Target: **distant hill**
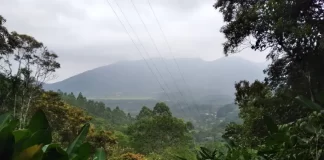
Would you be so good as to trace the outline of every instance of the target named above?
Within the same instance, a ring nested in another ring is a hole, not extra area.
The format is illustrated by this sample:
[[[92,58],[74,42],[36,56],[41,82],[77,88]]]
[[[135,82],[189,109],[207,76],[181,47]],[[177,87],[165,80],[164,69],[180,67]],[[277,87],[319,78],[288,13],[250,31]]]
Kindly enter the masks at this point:
[[[200,59],[177,59],[178,64],[186,83],[185,83],[173,59],[169,60],[154,59],[149,61],[150,67],[155,72],[167,93],[173,97],[182,95],[194,97],[207,103],[220,97],[231,100],[235,93],[234,83],[244,79],[252,81],[256,79],[263,79],[264,75],[262,71],[266,66],[265,64],[251,62],[237,57],[227,57],[212,61],[204,61]],[[88,97],[99,98],[103,98],[107,97],[111,98],[136,97],[140,98],[145,97],[159,99],[166,99],[160,86],[156,79],[151,72],[144,60],[136,61],[125,61],[93,69],[74,76],[62,81],[56,83],[43,85],[46,90],[61,90],[65,92],[72,92],[76,93],[81,92]],[[160,74],[155,70],[154,63],[159,70]],[[166,68],[166,62],[170,72]],[[181,93],[179,93],[178,88],[180,89]],[[173,78],[169,75],[172,74]],[[163,78],[159,76],[161,74]]]

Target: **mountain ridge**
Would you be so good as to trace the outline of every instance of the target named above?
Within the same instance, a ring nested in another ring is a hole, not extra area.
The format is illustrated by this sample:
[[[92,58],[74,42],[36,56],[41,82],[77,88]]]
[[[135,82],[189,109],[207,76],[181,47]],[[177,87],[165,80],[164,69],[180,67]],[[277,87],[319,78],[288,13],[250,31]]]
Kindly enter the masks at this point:
[[[185,94],[189,94],[190,90],[192,91],[195,96],[228,95],[233,96],[234,92],[234,82],[245,79],[250,80],[260,79],[261,81],[264,77],[262,70],[266,68],[266,64],[253,62],[237,57],[226,57],[211,61],[207,61],[197,58],[184,58],[176,59],[177,65],[174,63],[174,59],[167,59],[163,60],[158,58],[147,61],[156,76],[154,76],[144,60],[130,61],[123,61],[95,68],[73,76],[58,82],[44,85],[44,89],[49,90],[57,90],[59,89],[65,92],[72,92],[76,93],[81,92],[86,96],[95,97],[128,96],[147,96],[159,98],[163,97],[162,90],[157,80],[158,79],[166,91],[171,95],[179,92],[178,87]],[[183,82],[182,75],[186,82]],[[179,73],[179,69],[181,70],[181,74]],[[187,83],[190,87],[190,89],[188,88]]]

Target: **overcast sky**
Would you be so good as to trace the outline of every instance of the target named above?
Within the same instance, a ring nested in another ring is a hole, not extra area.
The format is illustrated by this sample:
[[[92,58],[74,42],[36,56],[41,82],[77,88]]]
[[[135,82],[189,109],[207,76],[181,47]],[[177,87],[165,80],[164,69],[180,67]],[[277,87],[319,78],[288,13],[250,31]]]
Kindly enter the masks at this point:
[[[6,27],[10,30],[31,35],[57,53],[62,67],[57,73],[58,77],[55,81],[59,81],[84,71],[123,60],[132,60],[141,59],[140,55],[112,10],[106,0],[0,0],[0,14],[7,19]],[[214,0],[150,0],[153,8],[170,45],[174,52],[170,53],[152,12],[148,4],[148,0],[133,0],[137,8],[157,46],[162,56],[168,58],[174,57],[181,58],[200,58],[209,61],[224,57],[222,44],[225,40],[220,30],[221,26],[224,25],[222,16],[218,11],[213,8]],[[124,24],[127,25],[126,21],[115,3],[117,2],[125,14],[128,20],[148,52],[150,57],[159,57],[159,56],[136,11],[130,0],[109,0]],[[247,49],[236,55],[246,59],[257,62],[265,62],[265,53],[260,53]],[[131,33],[131,35],[136,41],[136,36],[128,25],[127,28]],[[143,55],[148,58],[144,52]]]

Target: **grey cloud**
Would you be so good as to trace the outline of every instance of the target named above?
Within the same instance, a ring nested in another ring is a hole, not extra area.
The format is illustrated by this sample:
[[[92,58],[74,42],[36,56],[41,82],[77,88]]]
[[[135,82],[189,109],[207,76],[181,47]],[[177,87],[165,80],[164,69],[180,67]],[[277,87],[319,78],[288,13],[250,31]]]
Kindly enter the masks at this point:
[[[57,72],[60,80],[81,72],[97,67],[122,60],[130,60],[141,59],[141,55],[137,51],[124,29],[105,0],[31,0],[27,1],[21,0],[0,0],[0,12],[7,20],[6,26],[11,30],[14,30],[31,35],[45,44],[59,55],[59,61],[62,65],[62,69]],[[214,0],[150,0],[153,8],[164,31],[169,43],[173,50],[173,54],[170,54],[158,26],[146,0],[133,0],[159,49],[162,55],[167,58],[176,57],[198,57],[207,60],[212,60],[224,56],[222,52],[223,50],[221,45],[224,41],[224,37],[219,31],[223,24],[221,15],[212,7]],[[117,1],[148,52],[150,57],[158,57],[159,55],[154,48],[151,40],[129,0],[109,0],[124,24],[127,24],[121,13],[118,9],[115,2]],[[264,54],[254,54],[251,50],[247,50],[237,56],[243,56],[248,59],[258,61],[262,60]],[[130,36],[139,44],[134,33],[132,31]],[[143,49],[138,45],[146,58],[148,58]],[[127,30],[131,32],[131,27],[127,26]]]
[[[178,10],[190,10],[198,8],[202,5],[207,4],[209,4],[210,0],[177,0],[151,0],[152,2],[153,3],[161,5],[166,7],[171,8]],[[209,5],[212,6],[212,4]]]

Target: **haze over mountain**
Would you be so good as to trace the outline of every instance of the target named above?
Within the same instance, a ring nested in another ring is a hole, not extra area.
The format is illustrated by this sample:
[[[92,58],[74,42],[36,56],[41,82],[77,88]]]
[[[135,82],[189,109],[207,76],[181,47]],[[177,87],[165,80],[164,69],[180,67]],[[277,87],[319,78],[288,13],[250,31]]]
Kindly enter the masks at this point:
[[[148,61],[150,68],[144,60],[130,61],[125,61],[93,69],[74,76],[59,82],[51,84],[47,84],[43,87],[48,90],[61,90],[65,92],[72,92],[77,93],[82,92],[85,96],[94,98],[115,97],[147,97],[159,99],[167,98],[163,92],[163,88],[170,96],[180,96],[181,94],[187,96],[193,96],[198,99],[205,98],[215,98],[221,96],[228,96],[232,97],[234,93],[234,83],[244,79],[251,81],[257,79],[263,80],[264,76],[262,70],[266,67],[266,63],[256,63],[236,57],[227,57],[212,61],[204,61],[200,59],[177,59],[178,65],[181,71],[181,74],[173,59],[154,59]],[[156,67],[160,71],[156,72]],[[157,80],[160,80],[161,86]],[[151,73],[154,72],[155,76]]]

